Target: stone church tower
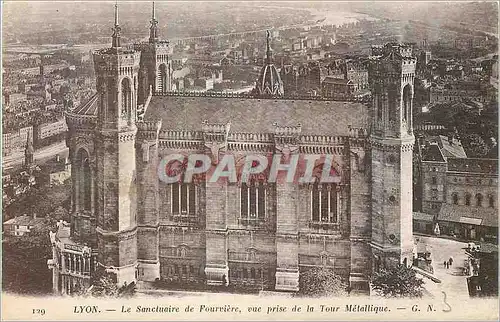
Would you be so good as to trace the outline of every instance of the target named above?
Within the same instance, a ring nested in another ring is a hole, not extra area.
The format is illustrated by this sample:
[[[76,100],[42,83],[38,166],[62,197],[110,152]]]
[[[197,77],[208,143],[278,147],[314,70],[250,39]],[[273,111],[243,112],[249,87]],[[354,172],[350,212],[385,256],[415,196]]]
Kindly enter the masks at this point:
[[[95,133],[96,169],[96,194],[98,206],[96,210],[97,224],[96,231],[97,235],[98,263],[108,271],[116,274],[119,285],[135,281],[135,275],[137,263],[136,218],[136,188],[134,183],[135,171],[135,162],[131,162],[135,157],[136,114],[137,104],[136,98],[140,57],[141,52],[131,51],[121,47],[120,38],[121,29],[118,23],[118,11],[115,5],[115,22],[112,38],[112,47],[95,53],[94,62],[97,79],[98,101],[97,124]]]
[[[412,152],[415,139],[412,128],[412,104],[414,92],[414,82],[416,59],[412,57],[412,50],[410,46],[395,44],[388,44],[383,47],[373,47],[373,53],[375,57],[370,75],[372,84],[373,98],[371,145],[371,162],[372,184],[371,188],[372,206],[372,222],[371,243],[373,255],[373,268],[377,269],[382,266],[403,263],[408,266],[412,264],[413,255],[412,220]]]
[[[158,20],[156,19],[155,6],[153,1],[149,38],[148,42],[134,44],[134,51],[141,51],[140,70],[138,77],[138,105],[145,104],[150,92],[162,93],[170,91],[172,86],[172,75],[173,71],[170,57],[173,52],[168,41],[159,39]]]

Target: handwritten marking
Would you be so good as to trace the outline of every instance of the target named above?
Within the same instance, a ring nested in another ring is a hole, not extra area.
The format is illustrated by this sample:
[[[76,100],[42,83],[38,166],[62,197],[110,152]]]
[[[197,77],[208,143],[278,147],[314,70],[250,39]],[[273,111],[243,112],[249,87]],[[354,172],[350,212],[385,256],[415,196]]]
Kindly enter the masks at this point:
[[[452,309],[448,302],[445,300],[447,300],[447,296],[445,292],[443,290],[442,292],[444,296],[443,301],[446,306],[448,306],[448,309],[444,309],[441,311],[446,312],[450,312]]]

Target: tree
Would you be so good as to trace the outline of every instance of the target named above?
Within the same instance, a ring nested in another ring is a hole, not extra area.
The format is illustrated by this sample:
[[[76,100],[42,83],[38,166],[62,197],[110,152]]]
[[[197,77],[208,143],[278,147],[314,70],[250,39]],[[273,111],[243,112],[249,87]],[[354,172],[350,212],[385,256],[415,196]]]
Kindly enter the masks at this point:
[[[52,273],[47,264],[47,260],[52,258],[52,254],[51,245],[49,237],[49,225],[45,225],[22,236],[5,236],[3,242],[3,253],[2,270],[3,286],[5,290],[17,293],[30,294],[46,294],[52,292]]]
[[[399,265],[399,266],[387,269],[382,269],[377,272],[375,272],[371,282],[374,290],[381,295],[385,297],[422,297],[423,293],[423,287],[424,281],[421,279],[416,277],[416,274],[414,270],[403,265]]]
[[[489,152],[489,148],[488,147],[482,138],[477,134],[471,133],[473,134],[468,134],[463,136],[462,139],[462,143],[468,157],[474,157],[479,158],[483,157]]]
[[[348,284],[346,280],[334,273],[333,269],[331,269],[324,267],[315,267],[303,272],[301,272],[299,278],[299,284],[300,294],[314,297],[331,296],[346,296],[348,293]]]
[[[99,267],[94,273],[91,279],[91,283],[92,285],[89,289],[84,292],[84,294],[89,294],[94,297],[118,297],[119,289],[116,283],[116,277],[112,274],[105,272],[105,270]]]

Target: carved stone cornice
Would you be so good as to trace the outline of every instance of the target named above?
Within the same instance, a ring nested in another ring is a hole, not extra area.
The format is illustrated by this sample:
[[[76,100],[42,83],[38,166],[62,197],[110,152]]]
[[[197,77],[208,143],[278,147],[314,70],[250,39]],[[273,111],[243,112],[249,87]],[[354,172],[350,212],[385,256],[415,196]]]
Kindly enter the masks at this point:
[[[291,240],[298,241],[299,239],[299,234],[290,234],[277,232],[276,235],[276,240]]]
[[[300,153],[309,154],[321,154],[340,155],[344,155],[346,150],[344,146],[334,146],[314,145],[300,145],[299,148]]]
[[[119,142],[127,142],[135,140],[136,134],[136,129],[131,130],[122,132],[119,132],[118,135]]]
[[[135,226],[128,229],[119,231],[111,231],[105,230],[99,227],[96,227],[96,232],[98,236],[104,239],[113,240],[119,240],[117,241],[127,240],[135,237],[137,232],[137,226]]]
[[[228,236],[228,229],[219,230],[207,229],[206,228],[205,233],[208,235]]]
[[[230,151],[239,151],[263,153],[268,152],[272,152],[275,150],[274,145],[274,143],[261,143],[241,142],[228,142],[228,146],[227,150]]]
[[[152,231],[156,232],[159,231],[160,227],[160,225],[161,224],[157,223],[152,225],[143,224],[139,224],[138,223],[137,228],[139,232],[144,231]]]
[[[160,148],[174,149],[181,150],[192,150],[199,151],[203,146],[203,141],[197,141],[175,140],[166,140],[160,139],[158,144]]]

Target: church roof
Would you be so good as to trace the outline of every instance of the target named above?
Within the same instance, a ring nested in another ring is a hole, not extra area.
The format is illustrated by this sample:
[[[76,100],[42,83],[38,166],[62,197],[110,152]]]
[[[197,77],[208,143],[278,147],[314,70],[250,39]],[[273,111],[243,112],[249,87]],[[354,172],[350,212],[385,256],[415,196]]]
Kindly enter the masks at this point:
[[[300,122],[302,129],[302,134],[311,134],[337,136],[349,136],[349,126],[357,128],[367,128],[369,123],[368,108],[362,102],[295,99],[290,99],[226,97],[155,95],[151,100],[144,117],[144,121],[153,121],[162,120],[162,130],[177,130],[196,131],[201,130],[202,122],[225,124],[231,121],[231,132],[242,133],[274,133],[274,122],[281,126],[297,126]]]
[[[437,143],[432,143],[422,149],[422,160],[425,161],[446,162],[446,161]]]
[[[86,103],[82,104],[71,111],[71,113],[80,115],[95,116],[97,115],[98,109],[98,96],[96,92]]]
[[[347,79],[343,79],[330,76],[326,76],[323,82],[328,84],[341,85],[349,85],[353,83],[351,81]]]
[[[435,139],[441,149],[442,154],[443,153],[444,158],[452,157],[459,158],[467,158],[467,156],[463,147],[460,141],[455,139],[454,138],[450,139],[447,137],[442,135],[438,135]]]

